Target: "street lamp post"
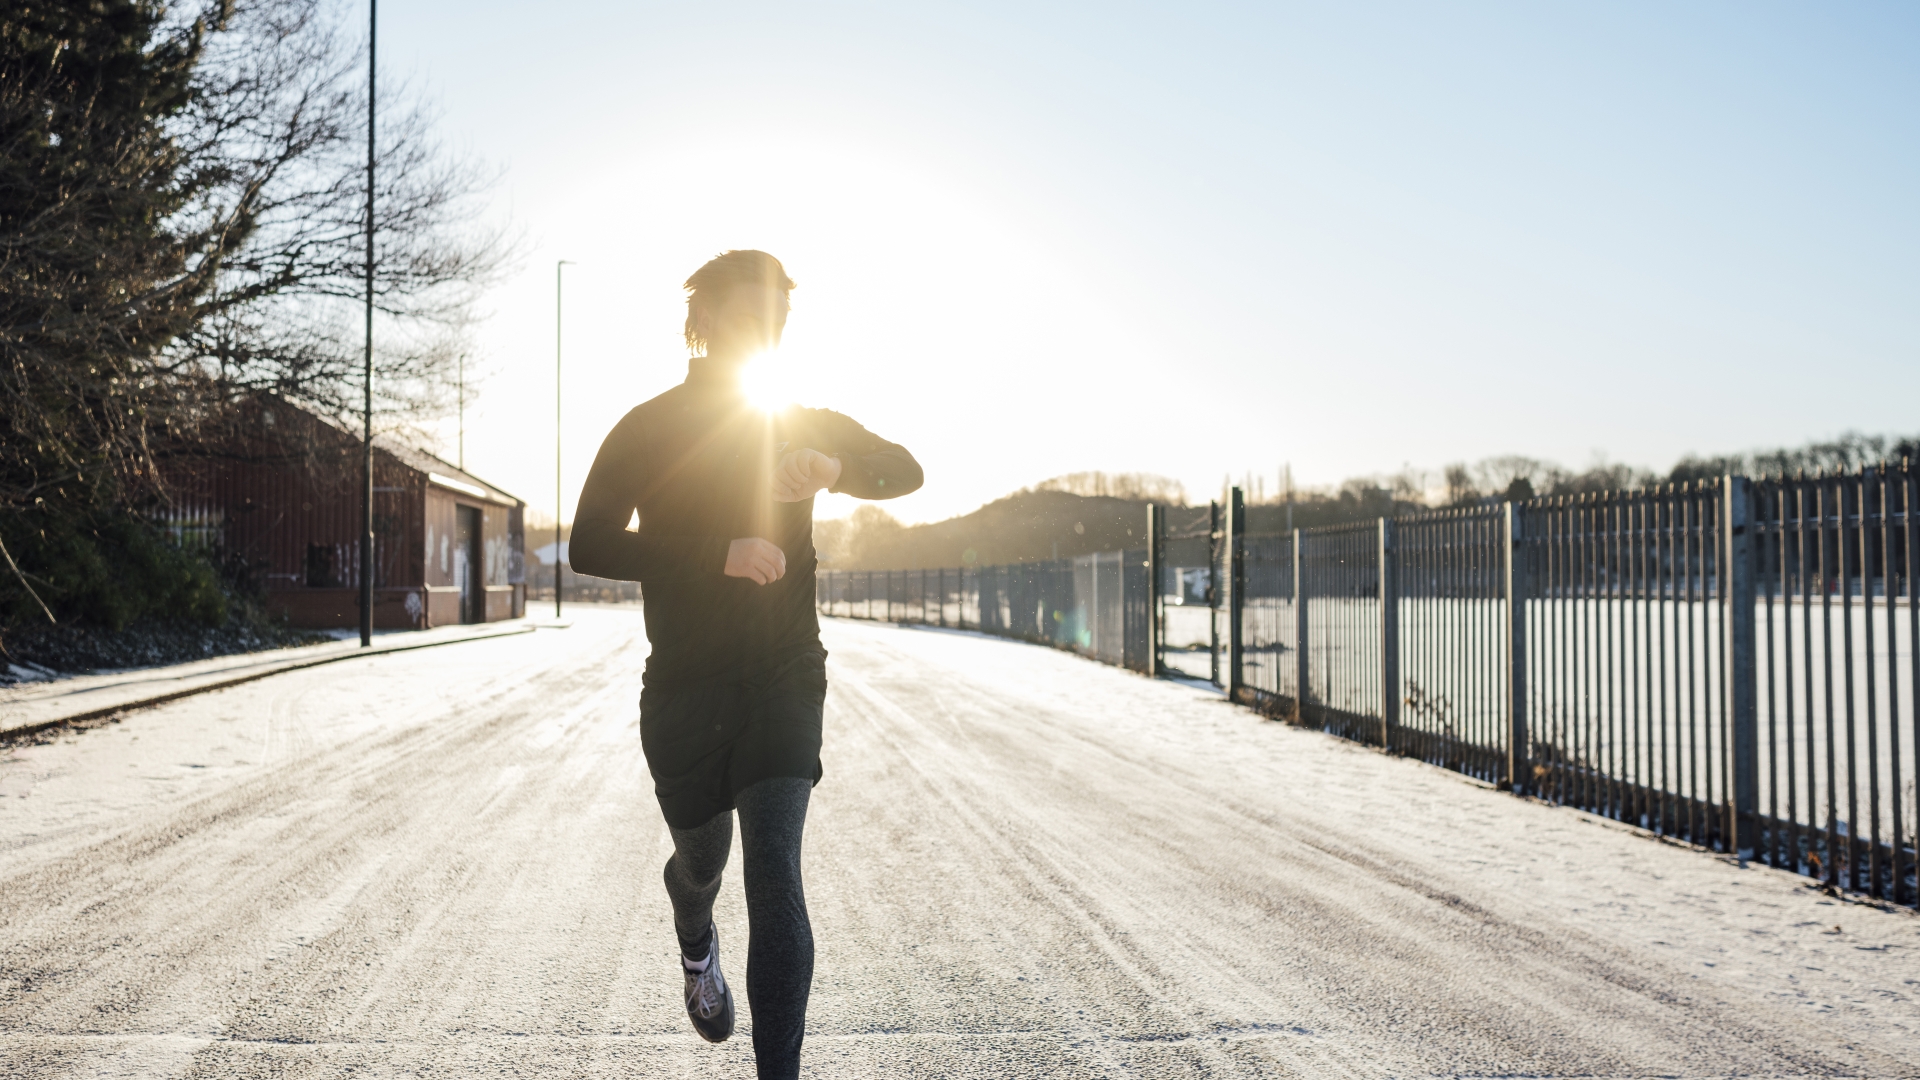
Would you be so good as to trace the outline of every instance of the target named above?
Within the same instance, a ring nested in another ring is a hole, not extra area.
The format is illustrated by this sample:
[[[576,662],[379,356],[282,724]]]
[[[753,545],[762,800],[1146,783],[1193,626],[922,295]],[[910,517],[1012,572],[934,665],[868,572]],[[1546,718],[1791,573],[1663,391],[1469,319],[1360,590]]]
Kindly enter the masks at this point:
[[[563,266],[572,264],[572,260],[559,260],[556,264],[556,444],[555,455],[556,477],[556,514],[554,530],[555,618],[560,619],[562,607],[562,555],[561,524],[563,508],[561,453],[562,431],[562,382]]]
[[[363,421],[362,500],[363,520],[360,541],[359,578],[361,647],[370,647],[373,616],[373,569],[374,547],[372,512],[373,490],[373,452],[371,438],[374,303],[375,95],[377,0],[369,0],[369,25],[365,230],[365,343],[363,373]]]

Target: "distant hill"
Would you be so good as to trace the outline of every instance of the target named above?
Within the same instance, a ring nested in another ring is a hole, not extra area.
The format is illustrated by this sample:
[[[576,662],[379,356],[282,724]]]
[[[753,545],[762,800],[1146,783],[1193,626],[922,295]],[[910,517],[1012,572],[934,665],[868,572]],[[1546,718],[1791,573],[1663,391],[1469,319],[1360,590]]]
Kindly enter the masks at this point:
[[[815,541],[823,566],[839,569],[914,569],[1025,562],[1145,546],[1146,502],[1108,496],[1084,496],[1067,492],[1026,490],[998,499],[968,514],[931,524],[903,525],[877,506],[862,506],[849,518],[815,523]]]
[[[1144,547],[1148,500],[1028,490],[998,499],[966,515],[928,524],[902,525],[877,505],[862,506],[849,518],[816,522],[815,541],[823,567],[834,569],[912,569],[1017,563]],[[1330,496],[1314,492],[1292,505],[1271,502],[1247,507],[1247,527],[1250,534],[1280,533],[1291,527],[1307,528],[1400,513],[1423,508],[1378,488]],[[1170,534],[1204,534],[1209,524],[1208,506],[1164,505]],[[1181,565],[1203,565],[1206,560],[1204,538],[1169,542],[1164,556]]]
[[[879,505],[864,505],[848,518],[816,522],[815,541],[823,566],[836,569],[913,569],[1018,563],[1145,547],[1148,504],[1165,507],[1168,534],[1187,538],[1168,541],[1163,555],[1175,565],[1205,565],[1207,558],[1208,505],[1186,506],[1186,493],[1173,480],[1141,474],[1078,473],[1055,478],[996,500],[970,513],[942,521],[910,526],[899,523]],[[1390,515],[1422,508],[1422,503],[1387,485],[1371,479],[1347,483],[1335,492],[1299,492],[1292,503],[1272,501],[1246,507],[1248,533],[1272,533]]]

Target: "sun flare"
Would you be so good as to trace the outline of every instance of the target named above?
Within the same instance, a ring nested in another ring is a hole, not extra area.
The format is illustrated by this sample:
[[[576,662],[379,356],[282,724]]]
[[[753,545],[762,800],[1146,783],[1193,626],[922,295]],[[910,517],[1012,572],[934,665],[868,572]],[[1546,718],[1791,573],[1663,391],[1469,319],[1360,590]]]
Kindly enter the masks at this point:
[[[791,405],[794,397],[789,364],[783,363],[779,350],[772,350],[755,357],[744,366],[741,373],[741,386],[746,399],[755,408],[769,413]]]

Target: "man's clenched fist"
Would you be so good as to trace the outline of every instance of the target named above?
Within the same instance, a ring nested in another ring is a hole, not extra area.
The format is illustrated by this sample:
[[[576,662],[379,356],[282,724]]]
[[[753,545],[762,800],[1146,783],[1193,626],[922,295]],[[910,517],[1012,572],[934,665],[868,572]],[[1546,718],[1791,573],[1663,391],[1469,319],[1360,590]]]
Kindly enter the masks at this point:
[[[799,502],[833,486],[840,478],[843,466],[840,460],[811,449],[802,449],[783,456],[775,466],[772,479],[772,495],[776,502]]]
[[[758,536],[731,540],[724,571],[727,576],[747,578],[764,585],[777,581],[785,574],[786,562],[784,551],[777,545]]]

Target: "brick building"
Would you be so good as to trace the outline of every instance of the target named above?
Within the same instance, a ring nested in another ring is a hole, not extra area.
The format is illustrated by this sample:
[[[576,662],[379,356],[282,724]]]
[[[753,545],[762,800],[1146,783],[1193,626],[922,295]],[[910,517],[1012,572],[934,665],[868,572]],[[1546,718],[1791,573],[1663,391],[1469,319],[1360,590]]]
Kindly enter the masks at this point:
[[[263,395],[241,408],[224,436],[165,458],[164,475],[172,497],[167,523],[183,540],[207,543],[264,589],[270,612],[301,628],[350,627],[359,624],[360,439],[317,416],[278,398]],[[374,454],[374,626],[403,629],[521,617],[526,612],[524,502],[430,453],[376,438]]]

